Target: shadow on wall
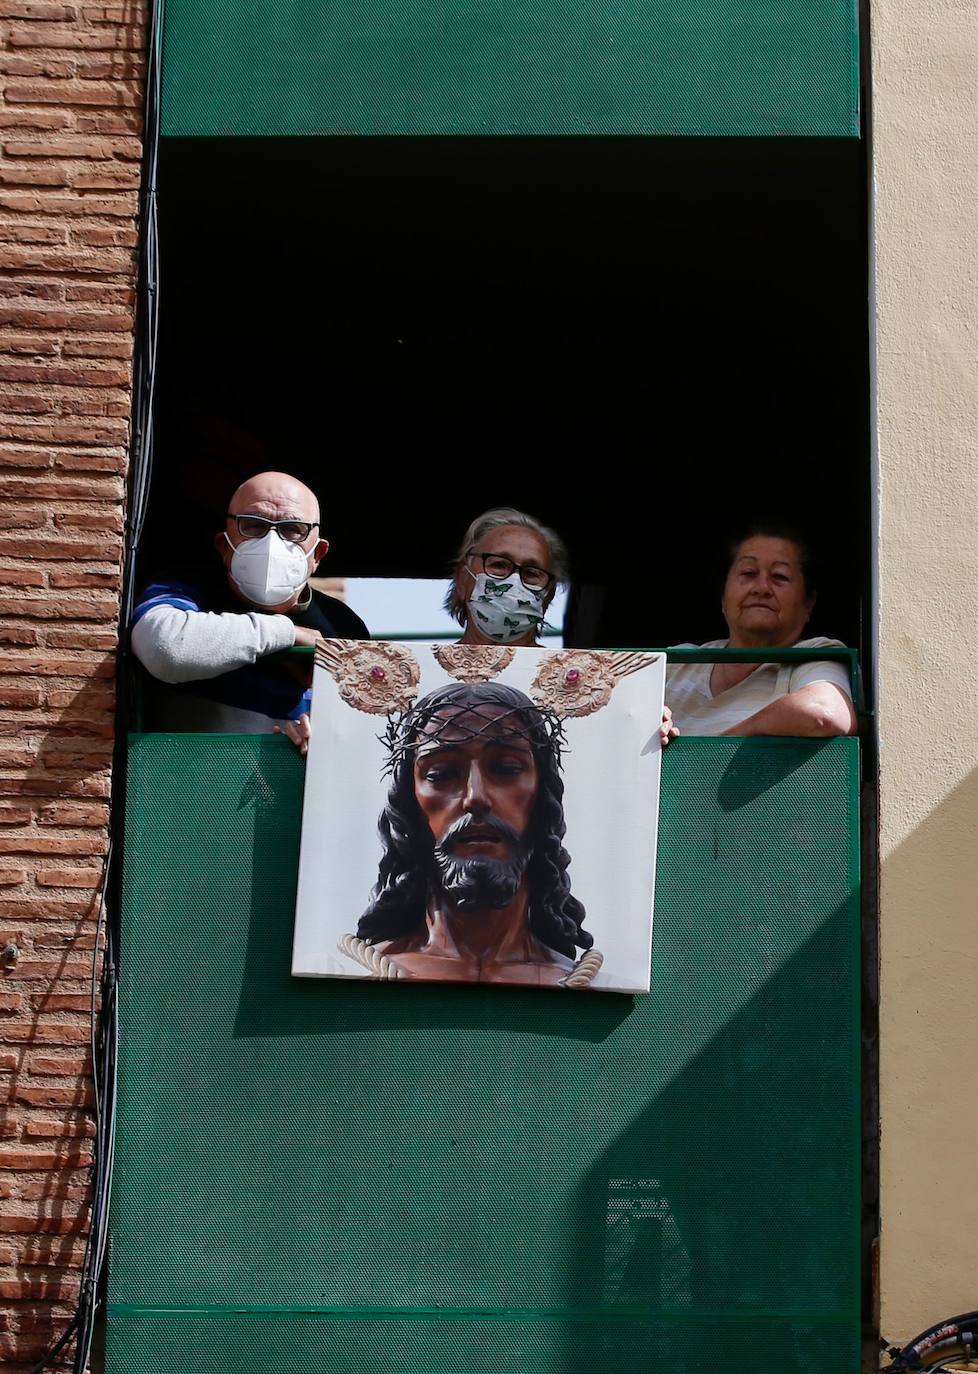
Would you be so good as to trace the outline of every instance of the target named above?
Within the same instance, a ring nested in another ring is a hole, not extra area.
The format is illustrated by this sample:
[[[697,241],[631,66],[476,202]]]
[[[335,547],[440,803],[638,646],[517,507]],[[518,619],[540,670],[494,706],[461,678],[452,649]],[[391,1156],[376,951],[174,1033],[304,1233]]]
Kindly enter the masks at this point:
[[[860,1106],[858,1060],[858,906],[852,894],[796,945],[804,914],[776,930],[776,912],[799,876],[772,878],[762,863],[743,869],[743,910],[728,913],[729,931],[710,910],[710,879],[699,885],[664,858],[651,998],[593,997],[570,1004],[562,994],[527,997],[522,990],[455,989],[448,1000],[425,995],[393,999],[384,984],[335,983],[326,998],[316,980],[289,980],[289,950],[270,938],[269,892],[294,883],[293,869],[270,885],[266,861],[252,863],[249,928],[234,1028],[235,1038],[378,1032],[448,1034],[502,1023],[509,1034],[525,1032],[608,1045],[613,1081],[581,1077],[586,1110],[630,1122],[584,1174],[576,1194],[574,1234],[566,1249],[566,1316],[552,1317],[550,1356],[563,1343],[561,1369],[633,1374],[636,1346],[646,1352],[650,1367],[702,1374],[716,1366],[718,1345],[731,1372],[776,1368],[800,1374],[849,1374],[860,1365]],[[748,838],[755,804],[773,789],[806,785],[798,775],[821,748],[754,751],[741,744],[717,771],[720,824],[709,814],[667,816],[664,827],[711,829],[723,870],[730,849]],[[255,843],[264,853],[287,854],[294,824],[283,801],[294,787],[292,758],[268,749],[238,802],[255,820]],[[684,742],[669,761],[696,760],[693,742]],[[808,854],[812,835],[799,832],[796,844]],[[705,1005],[699,991],[708,984],[715,993]],[[814,914],[807,892],[799,907]],[[725,818],[744,813],[734,829]]]
[[[46,680],[45,699],[54,722],[18,725],[22,773],[16,784],[18,796],[33,801],[45,833],[7,841],[24,845],[39,885],[22,918],[27,928],[10,932],[26,954],[3,977],[3,991],[23,997],[6,1093],[0,1104],[0,1136],[6,1144],[7,1167],[16,1171],[6,1229],[18,1245],[12,1287],[32,1306],[14,1317],[5,1354],[24,1363],[37,1361],[66,1326],[78,1295],[78,1277],[85,1249],[91,1204],[92,1106],[90,1035],[87,1018],[106,840],[103,817],[90,800],[107,801],[112,748],[115,660],[113,655],[66,652],[57,675]]]
[[[662,1015],[651,1074],[667,1083],[590,1170],[579,1188],[578,1257],[570,1301],[575,1310],[601,1312],[601,1366],[606,1374],[628,1374],[639,1346],[648,1367],[700,1374],[721,1364],[729,1370],[780,1369],[816,1374],[848,1374],[859,1366],[859,1086],[854,1043],[854,968],[846,963],[853,941],[853,907],[847,902],[686,1062],[669,1075],[668,1058],[681,1048],[689,1028]],[[571,1327],[574,1370],[592,1333]]]
[[[975,1285],[978,1202],[974,1186],[974,1160],[978,1115],[973,1089],[978,1017],[974,995],[978,861],[975,830],[978,813],[978,770],[973,770],[883,863],[881,878],[881,950],[883,961],[880,1028],[881,1126],[881,1328],[888,1341],[902,1343],[949,1314],[971,1310],[978,1304]]]

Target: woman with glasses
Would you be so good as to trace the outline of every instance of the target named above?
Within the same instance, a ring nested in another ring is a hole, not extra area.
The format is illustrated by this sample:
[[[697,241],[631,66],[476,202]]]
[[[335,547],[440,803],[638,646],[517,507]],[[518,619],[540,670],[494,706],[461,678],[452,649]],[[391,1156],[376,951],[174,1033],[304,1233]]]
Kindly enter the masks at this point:
[[[473,645],[496,643],[519,647],[535,645],[558,586],[568,579],[568,559],[565,544],[554,531],[527,514],[506,506],[487,510],[469,525],[455,561],[455,574],[444,601],[447,611],[464,628],[459,643]]]
[[[445,609],[464,628],[459,643],[470,645],[504,644],[516,647],[536,647],[545,615],[558,586],[569,580],[569,562],[566,546],[558,534],[529,515],[509,507],[498,507],[479,515],[468,527],[456,558],[454,577],[445,598]],[[670,708],[664,708],[659,739],[664,748],[679,732],[673,724]]]

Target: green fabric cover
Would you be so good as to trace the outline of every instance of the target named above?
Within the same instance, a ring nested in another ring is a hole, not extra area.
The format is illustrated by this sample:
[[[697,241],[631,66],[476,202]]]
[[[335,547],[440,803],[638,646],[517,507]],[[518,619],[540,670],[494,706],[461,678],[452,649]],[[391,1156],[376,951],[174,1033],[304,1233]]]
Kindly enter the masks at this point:
[[[522,0],[508,4],[493,0],[346,0],[298,0],[287,5],[278,0],[166,0],[162,130],[169,135],[415,134],[420,135],[854,135],[858,133],[858,24],[854,0]]]
[[[857,742],[680,739],[664,756],[652,987],[650,996],[292,979],[289,972],[303,766],[281,737],[135,736],[129,776],[121,982],[122,1040],[107,1337],[107,1374],[581,1374],[798,1372],[852,1374],[859,1362],[860,1090]]]

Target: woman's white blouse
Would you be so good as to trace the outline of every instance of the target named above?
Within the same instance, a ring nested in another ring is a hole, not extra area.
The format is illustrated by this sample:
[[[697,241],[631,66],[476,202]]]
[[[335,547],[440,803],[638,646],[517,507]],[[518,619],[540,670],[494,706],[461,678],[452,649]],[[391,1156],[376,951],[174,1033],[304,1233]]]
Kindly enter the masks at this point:
[[[838,687],[851,699],[849,670],[845,662],[825,660],[791,664],[761,664],[742,682],[715,697],[710,690],[711,664],[670,664],[667,669],[666,701],[673,713],[675,723],[684,735],[720,736],[731,727],[750,717],[777,699],[816,682],[829,682]],[[841,641],[822,636],[796,642],[795,648],[844,647]],[[707,642],[701,646],[686,644],[673,646],[677,648],[727,648],[728,639]]]

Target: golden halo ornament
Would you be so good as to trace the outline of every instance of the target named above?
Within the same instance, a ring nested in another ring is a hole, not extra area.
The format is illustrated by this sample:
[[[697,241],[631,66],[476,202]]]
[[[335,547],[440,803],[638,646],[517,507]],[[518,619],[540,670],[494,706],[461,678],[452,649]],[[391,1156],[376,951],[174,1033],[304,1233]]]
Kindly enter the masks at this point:
[[[322,640],[316,644],[315,661],[329,672],[336,682],[342,699],[353,708],[369,714],[388,714],[408,711],[417,697],[421,674],[419,662],[413,652],[404,646],[384,641]]]
[[[657,662],[658,654],[635,651],[617,652],[569,649],[556,651],[545,656],[538,667],[531,689],[531,695],[537,704],[563,717],[585,716],[600,710],[610,702],[615,685],[623,678]]]
[[[431,652],[441,667],[451,676],[464,683],[472,683],[490,680],[502,672],[512,661],[516,651],[512,648],[490,645],[431,645]]]

